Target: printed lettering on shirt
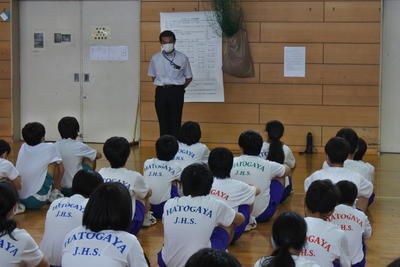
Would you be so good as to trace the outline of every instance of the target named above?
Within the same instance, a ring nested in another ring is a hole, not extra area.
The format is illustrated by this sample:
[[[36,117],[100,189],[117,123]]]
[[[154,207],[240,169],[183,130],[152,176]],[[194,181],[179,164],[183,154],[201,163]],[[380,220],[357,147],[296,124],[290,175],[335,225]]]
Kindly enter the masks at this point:
[[[85,256],[101,256],[99,250],[100,250],[99,248],[95,248],[79,247],[75,247],[74,252],[73,250],[72,256],[82,255]]]
[[[98,232],[100,233],[90,232],[79,232],[79,233],[72,234],[74,235],[68,237],[68,238],[64,243],[64,247],[66,247],[72,242],[76,240],[90,240],[95,239],[101,241],[103,241],[109,243],[117,249],[122,254],[123,254],[126,248],[126,246],[123,242],[118,236],[108,233],[104,233]]]
[[[324,239],[320,237],[312,235],[310,235],[306,237],[307,242],[316,244],[320,246],[325,250],[328,252],[330,251],[331,245]]]
[[[211,191],[210,189],[210,194],[213,195],[217,196],[223,199],[227,200],[229,199],[229,195],[219,190],[212,189]]]
[[[193,159],[196,155],[196,154],[189,150],[185,149],[179,149],[177,153],[178,154],[183,154],[188,156]]]
[[[347,220],[355,222],[362,227],[363,227],[364,222],[359,218],[357,216],[350,214],[333,213],[327,220],[327,221],[331,222],[335,220]]]
[[[168,216],[174,213],[179,212],[189,212],[201,214],[206,216],[210,218],[212,218],[212,210],[198,206],[199,207],[194,206],[190,206],[188,205],[184,206],[180,205],[177,205],[166,210],[166,215]]]
[[[9,242],[2,239],[0,239],[0,248],[3,249],[8,252],[14,256],[18,253],[18,248],[15,247],[15,245]]]
[[[65,208],[75,209],[81,212],[83,212],[85,208],[84,206],[78,204],[74,204],[69,202],[65,203],[59,203],[53,206],[52,209],[53,211],[58,209]]]
[[[71,218],[73,217],[71,212],[63,211],[57,211],[57,213],[55,217],[62,217]]]
[[[131,184],[125,181],[115,178],[104,178],[104,182],[118,182],[122,184],[129,190],[130,190],[131,186]]]
[[[316,255],[314,251],[315,250],[310,249],[312,250],[307,249],[303,249],[300,254],[300,256],[304,256],[315,257]]]
[[[245,167],[254,168],[259,170],[264,171],[265,167],[265,166],[260,164],[256,162],[244,161],[238,161],[240,162],[236,162],[233,164],[233,168],[240,167]]]
[[[163,169],[170,173],[171,175],[175,175],[175,171],[176,172],[172,167],[166,165],[151,163],[153,164],[149,164],[145,166],[144,167],[144,172],[151,170],[159,169]]]
[[[249,171],[237,170],[236,170],[234,174],[236,176],[246,176],[250,175],[250,172]]]

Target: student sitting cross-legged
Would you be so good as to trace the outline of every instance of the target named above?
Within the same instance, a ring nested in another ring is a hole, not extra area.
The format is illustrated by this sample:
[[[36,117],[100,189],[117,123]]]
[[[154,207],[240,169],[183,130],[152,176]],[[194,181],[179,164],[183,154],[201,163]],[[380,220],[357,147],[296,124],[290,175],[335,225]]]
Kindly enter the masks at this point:
[[[61,181],[62,193],[66,196],[72,196],[72,181],[75,174],[82,169],[87,169],[96,170],[96,160],[103,156],[99,152],[80,141],[76,140],[79,132],[79,124],[76,118],[72,117],[63,117],[58,124],[58,130],[62,139],[55,143],[61,155],[64,167],[64,173]]]
[[[256,196],[251,218],[247,229],[252,229],[256,227],[256,222],[264,222],[270,219],[277,209],[281,201],[284,190],[284,177],[290,174],[290,168],[286,165],[264,159],[259,156],[262,146],[263,140],[260,134],[254,131],[244,131],[239,137],[239,145],[243,155],[234,158],[233,167],[231,171],[231,177],[244,182],[248,184],[253,185],[260,189],[260,194]]]
[[[161,267],[168,266],[183,267],[189,258],[189,257],[202,248],[207,248],[211,247],[210,239],[214,228],[220,225],[226,227],[237,226],[243,223],[244,219],[243,215],[237,212],[225,203],[209,195],[210,190],[213,182],[213,175],[206,165],[202,163],[196,163],[186,167],[183,171],[181,176],[181,180],[184,196],[170,199],[166,202],[163,215],[164,235],[163,247],[158,256],[158,262]]]
[[[231,151],[225,148],[221,147],[212,150],[209,157],[208,162],[209,167],[214,176],[214,180],[210,191],[210,195],[218,199],[223,201],[236,211],[240,212],[245,217],[245,221],[239,226],[233,229],[229,228],[218,227],[214,229],[212,238],[211,239],[213,248],[224,249],[232,242],[236,241],[241,236],[249,222],[250,215],[255,199],[256,194],[260,193],[259,189],[241,181],[230,178],[230,174],[233,163],[233,155]],[[217,243],[222,240],[224,243]]]
[[[48,267],[49,265],[43,254],[34,240],[26,230],[17,228],[17,223],[13,218],[17,207],[18,195],[13,185],[7,181],[0,181],[0,242],[1,246],[0,253],[0,266],[5,267],[25,266]]]
[[[61,187],[61,179],[63,172],[62,158],[56,146],[51,143],[44,143],[45,129],[43,125],[37,122],[33,122],[25,125],[22,130],[22,135],[25,142],[21,147],[19,151],[16,163],[16,167],[21,177],[22,185],[19,191],[20,202],[25,205],[27,209],[39,209],[46,204],[50,199],[54,200],[63,196],[60,191]]]
[[[339,205],[336,206],[332,215],[326,220],[338,226],[345,232],[345,236],[348,242],[351,253],[350,255],[351,261],[353,267],[363,267],[366,263],[366,252],[364,240],[370,237],[372,232],[372,229],[367,216],[361,211],[354,207],[357,196],[357,188],[355,184],[349,181],[339,181],[336,185],[340,192]]]
[[[109,182],[101,185],[93,192],[85,208],[82,221],[82,225],[70,231],[66,236],[63,244],[62,267],[88,266],[103,267],[147,267],[148,265],[142,248],[136,237],[128,232],[132,218],[132,202],[130,193],[126,187],[120,183],[116,182]]]
[[[52,202],[47,212],[46,216],[44,233],[40,245],[41,249],[48,260],[51,266],[61,266],[61,262],[63,243],[66,234],[73,229],[82,225],[82,221],[83,213],[89,197],[92,193],[103,181],[101,175],[96,172],[88,170],[80,170],[74,176],[72,184],[72,196],[58,199]]]
[[[149,200],[151,207],[151,211],[146,216],[149,221],[153,219],[153,215],[158,219],[162,218],[165,203],[168,199],[179,196],[178,187],[178,183],[182,171],[181,167],[174,158],[178,150],[178,143],[175,137],[170,135],[162,135],[156,142],[156,158],[149,159],[144,162],[143,172],[145,180],[152,190],[152,195]]]
[[[127,169],[125,166],[131,151],[130,149],[129,142],[123,137],[110,137],[105,143],[103,147],[103,151],[106,158],[112,167],[103,168],[99,171],[105,182],[118,182],[124,185],[129,191],[131,195],[133,220],[130,229],[130,233],[137,234],[143,225],[146,206],[147,206],[148,199],[151,195],[151,191],[140,173]]]

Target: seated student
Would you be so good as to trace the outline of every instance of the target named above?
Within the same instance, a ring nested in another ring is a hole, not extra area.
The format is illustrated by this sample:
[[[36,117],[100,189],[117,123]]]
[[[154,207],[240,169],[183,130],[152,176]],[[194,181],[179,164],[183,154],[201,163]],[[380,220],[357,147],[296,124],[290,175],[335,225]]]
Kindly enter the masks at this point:
[[[200,125],[196,122],[190,121],[186,121],[181,127],[179,132],[178,139],[179,148],[175,158],[176,161],[181,164],[181,168],[183,169],[187,166],[193,163],[200,162],[207,163],[208,157],[210,152],[206,145],[199,142],[201,137],[201,132]]]
[[[146,205],[151,192],[142,175],[136,171],[128,170],[125,166],[131,151],[130,149],[129,142],[123,137],[110,137],[105,143],[103,147],[103,151],[106,158],[110,162],[111,167],[100,169],[99,173],[103,178],[105,182],[119,182],[125,186],[129,191],[131,195],[132,205],[132,214],[134,215],[130,231],[131,233],[136,235],[143,225]]]
[[[62,159],[56,146],[51,143],[44,143],[45,129],[43,125],[37,122],[33,122],[25,125],[22,130],[22,134],[23,138],[26,143],[22,144],[17,157],[16,167],[20,174],[21,178],[22,186],[19,192],[20,202],[25,205],[27,209],[39,209],[48,202],[49,199],[54,200],[63,196],[60,191],[61,187],[61,178],[63,174],[63,170]],[[56,188],[51,191],[52,187]]]
[[[10,146],[6,141],[1,139],[0,142],[0,179],[4,179],[10,181],[14,186],[17,190],[21,189],[21,179],[18,171],[10,161],[8,161],[8,155],[9,155],[11,151],[11,147]]]
[[[168,266],[183,267],[191,255],[192,255],[200,249],[211,247],[210,238],[215,227],[221,225],[226,227],[237,226],[243,223],[244,219],[243,215],[236,212],[225,203],[208,195],[210,191],[213,181],[213,177],[211,172],[204,163],[195,163],[185,168],[181,176],[181,180],[184,196],[171,199],[166,202],[163,215],[164,237],[163,248],[158,254],[158,264],[162,267]]]
[[[151,218],[153,213],[156,219],[161,219],[163,212],[165,203],[168,199],[179,196],[177,185],[178,181],[179,181],[182,170],[179,164],[174,159],[175,156],[178,150],[178,142],[174,136],[166,135],[162,135],[155,143],[157,158],[148,159],[144,163],[143,171],[145,180],[152,190],[152,195],[149,200],[151,208],[151,212],[146,215],[147,218]]]
[[[360,267],[365,266],[366,261],[365,256],[365,250],[364,239],[370,238],[372,230],[368,218],[364,213],[353,206],[357,196],[357,188],[355,184],[349,181],[339,181],[336,185],[340,192],[339,205],[336,206],[333,214],[326,220],[336,225],[345,232],[345,235],[351,252],[350,256],[351,262],[353,267]]]
[[[302,217],[297,213],[290,210],[279,215],[275,220],[272,226],[272,243],[274,250],[271,256],[266,256],[259,259],[254,265],[254,267],[279,267],[283,266],[304,267],[319,267],[319,265],[314,262],[299,256],[303,249],[306,241],[307,225],[303,217]]]
[[[240,262],[232,255],[224,251],[210,248],[203,248],[191,256],[186,263],[184,267],[202,267],[206,266],[219,267],[241,267]]]
[[[234,158],[233,167],[231,171],[231,177],[251,185],[255,185],[260,190],[260,194],[256,196],[251,218],[247,229],[250,230],[256,228],[256,222],[264,222],[270,219],[276,211],[281,200],[284,189],[284,177],[290,174],[290,169],[286,164],[281,164],[263,159],[259,156],[263,141],[261,136],[257,132],[251,131],[244,131],[239,138],[239,145],[242,151],[242,155]]]
[[[280,140],[282,138],[284,131],[284,127],[281,122],[276,120],[272,120],[267,123],[265,129],[267,133],[268,137],[267,142],[263,142],[263,147],[262,145],[260,156],[267,159],[267,160],[276,162],[281,164],[285,163],[292,171],[295,167],[295,159],[291,150],[287,145],[283,144]],[[285,176],[285,190],[281,202],[282,202],[289,196],[292,191],[292,176]]]
[[[327,220],[333,213],[338,200],[339,194],[337,189],[330,180],[315,180],[310,186],[306,193],[305,202],[305,220],[307,224],[307,241],[303,251],[301,252],[300,256],[306,259],[311,260],[324,267],[333,266],[334,262],[339,261],[342,267],[347,267],[351,266],[350,252],[345,233],[336,225],[327,221]]]
[[[103,267],[139,267],[148,266],[142,247],[136,237],[128,232],[132,218],[132,202],[130,193],[126,187],[118,182],[109,182],[101,185],[93,192],[85,208],[83,216],[82,225],[72,230],[66,235],[63,246],[62,267],[90,266]]]
[[[249,222],[250,215],[255,199],[256,194],[260,193],[259,189],[254,186],[251,186],[241,181],[230,178],[230,174],[233,164],[233,155],[231,151],[225,148],[221,147],[212,150],[209,157],[208,162],[209,167],[214,177],[214,180],[210,191],[210,195],[223,201],[236,211],[241,213],[245,218],[243,224],[233,229],[228,229],[221,227],[215,228],[211,240],[213,248],[222,249],[226,248],[230,243],[236,241],[241,236],[244,231],[246,226]],[[213,241],[222,240],[217,236],[227,236],[228,243],[219,244]]]
[[[68,232],[77,227],[82,225],[83,212],[87,203],[88,199],[92,193],[99,185],[103,183],[103,178],[96,172],[89,170],[80,170],[74,176],[72,184],[72,189],[73,195],[70,197],[66,197],[55,200],[50,206],[47,212],[46,216],[44,233],[40,244],[40,248],[48,260],[51,266],[61,266],[61,261],[64,238]]]
[[[325,146],[325,151],[327,159],[328,167],[322,169],[315,172],[305,179],[304,184],[305,192],[307,192],[308,188],[312,182],[316,180],[329,179],[335,184],[340,181],[345,180],[351,181],[357,186],[358,192],[358,196],[357,207],[362,210],[366,210],[368,205],[368,200],[371,195],[373,191],[373,186],[371,183],[358,173],[351,170],[351,169],[342,167],[344,162],[348,156],[349,147],[348,142],[344,139],[340,137],[334,137],[329,140]]]
[[[357,171],[357,167],[356,169],[357,164],[359,165],[358,172],[368,179],[372,184],[374,182],[375,168],[374,166],[367,162],[363,161],[363,158],[367,150],[367,145],[366,141],[362,138],[358,138],[358,144],[356,152],[354,155],[352,163],[355,171]],[[346,168],[347,163],[345,163],[349,160],[346,160],[344,164]]]
[[[13,218],[17,205],[18,195],[12,184],[7,181],[0,181],[0,243],[4,244],[0,250],[0,266],[4,267],[27,266],[48,267],[49,265],[33,238],[29,234],[26,230],[17,228],[16,222]]]
[[[63,117],[58,124],[58,130],[61,136],[62,140],[60,140],[55,143],[61,155],[64,167],[64,174],[61,181],[62,193],[66,196],[72,196],[72,181],[75,174],[83,168],[95,170],[96,166],[96,160],[102,157],[101,153],[81,142],[76,140],[79,132],[79,124],[75,117]]]

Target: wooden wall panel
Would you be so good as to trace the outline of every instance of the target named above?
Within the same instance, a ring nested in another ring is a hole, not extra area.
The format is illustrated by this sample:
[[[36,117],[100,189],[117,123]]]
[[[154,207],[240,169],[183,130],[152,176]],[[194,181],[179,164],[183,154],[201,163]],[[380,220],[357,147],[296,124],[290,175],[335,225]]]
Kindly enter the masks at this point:
[[[11,62],[8,60],[3,60],[5,61],[0,61],[0,79],[11,79]]]
[[[0,60],[10,60],[11,58],[11,48],[10,41],[0,41]]]
[[[0,80],[0,98],[4,99],[5,98],[11,98],[11,80]],[[0,62],[1,64],[1,60]]]
[[[10,26],[9,22],[0,22],[0,41],[9,41],[11,36],[10,33]]]
[[[0,118],[10,118],[11,116],[11,103],[10,99],[0,99]]]
[[[294,151],[304,151],[306,135],[310,130],[313,134],[316,150],[321,152],[326,141],[341,127],[352,127],[373,146],[377,144],[379,139],[379,126],[380,20],[380,0],[287,0],[283,1],[271,0],[243,0],[245,23],[250,44],[250,49],[255,69],[255,77],[239,78],[224,74],[225,94],[225,103],[185,103],[183,120],[196,120],[201,122],[203,136],[202,141],[208,143],[211,148],[222,144],[237,151],[237,137],[243,130],[254,129],[263,133],[265,121],[276,119],[282,120],[286,126],[284,141],[291,146]],[[158,136],[158,125],[154,108],[154,86],[147,74],[147,67],[152,55],[160,50],[158,39],[160,29],[158,12],[204,10],[210,10],[211,6],[208,1],[191,0],[176,0],[169,2],[158,0],[142,0],[141,21],[141,98],[142,144],[153,145]],[[306,46],[306,78],[283,78],[283,54],[285,46]],[[369,151],[376,152],[376,146]]]

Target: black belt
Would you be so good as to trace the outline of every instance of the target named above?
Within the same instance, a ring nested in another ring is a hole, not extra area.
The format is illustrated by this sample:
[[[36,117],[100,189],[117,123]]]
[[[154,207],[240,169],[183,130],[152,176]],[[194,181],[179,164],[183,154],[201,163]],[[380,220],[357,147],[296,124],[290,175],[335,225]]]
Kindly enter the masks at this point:
[[[168,88],[181,87],[184,85],[165,85],[161,86],[159,86],[157,87]]]

